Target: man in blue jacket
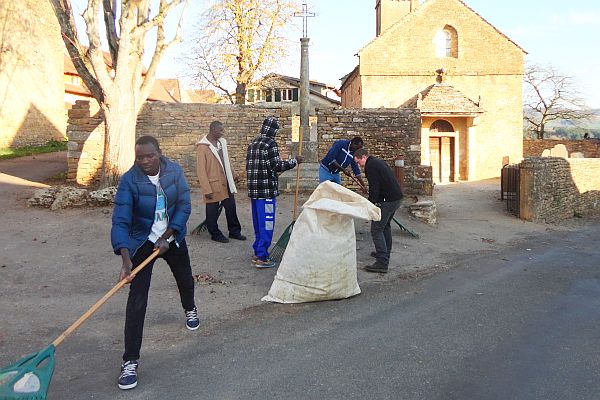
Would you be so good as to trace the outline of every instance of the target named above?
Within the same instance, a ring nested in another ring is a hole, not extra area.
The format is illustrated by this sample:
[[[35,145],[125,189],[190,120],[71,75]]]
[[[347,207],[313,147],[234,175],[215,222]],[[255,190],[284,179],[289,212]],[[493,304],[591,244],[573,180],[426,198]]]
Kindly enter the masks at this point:
[[[194,299],[194,285],[188,251],[185,239],[187,222],[191,212],[190,191],[180,166],[163,156],[157,140],[151,136],[143,136],[137,140],[135,147],[135,165],[123,175],[117,191],[112,219],[111,240],[114,252],[122,257],[122,266],[119,279],[126,279],[131,283],[127,304],[125,326],[125,349],[118,385],[120,389],[131,389],[137,385],[137,370],[143,333],[143,329],[154,260],[135,276],[131,275],[132,270],[149,256],[155,249],[159,249],[159,257],[163,258],[169,266],[178,286],[182,306],[185,312],[187,330],[197,330],[200,324]]]
[[[319,171],[319,182],[321,183],[327,180],[341,184],[340,171],[349,177],[353,174],[346,168],[350,166],[355,176],[362,186],[366,186],[362,178],[360,169],[354,160],[354,152],[363,147],[363,142],[362,138],[357,136],[350,140],[346,139],[342,139],[335,141],[331,148],[322,160]]]

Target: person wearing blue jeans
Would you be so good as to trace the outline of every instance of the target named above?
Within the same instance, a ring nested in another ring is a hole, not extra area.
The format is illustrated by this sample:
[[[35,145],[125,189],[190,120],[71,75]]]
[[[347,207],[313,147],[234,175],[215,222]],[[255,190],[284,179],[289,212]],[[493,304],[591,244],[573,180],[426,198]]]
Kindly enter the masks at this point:
[[[328,180],[341,185],[340,171],[350,177],[354,172],[355,178],[359,181],[361,186],[365,186],[364,182],[362,178],[360,169],[354,160],[354,155],[355,151],[363,147],[363,142],[362,138],[357,136],[351,140],[345,139],[336,140],[325,156],[321,161],[319,171],[319,182],[321,183]],[[349,165],[353,172],[348,170]]]
[[[366,271],[372,272],[387,273],[389,264],[392,247],[391,222],[395,213],[399,207],[403,196],[401,188],[393,172],[384,160],[368,155],[368,151],[363,148],[356,151],[354,155],[354,159],[360,166],[364,168],[365,174],[369,183],[369,200],[380,208],[381,212],[381,221],[371,221],[371,234],[375,249],[374,255],[376,259],[375,263],[365,267]]]
[[[253,245],[254,254],[252,260],[253,264],[258,268],[270,268],[276,265],[269,257],[268,249],[271,245],[275,223],[276,198],[279,194],[278,183],[278,174],[295,167],[303,161],[301,155],[289,160],[281,160],[279,153],[278,146],[274,139],[279,127],[276,117],[268,117],[263,122],[260,133],[249,145],[247,150],[246,163],[248,196],[250,197],[252,206],[252,214],[255,237]]]
[[[112,218],[111,241],[114,253],[121,256],[122,263],[119,279],[127,281],[130,285],[125,318],[125,349],[118,383],[119,389],[132,389],[138,385],[137,372],[143,335],[143,330],[154,260],[136,275],[132,275],[132,270],[141,263],[158,248],[160,257],[167,262],[178,286],[181,304],[185,313],[185,327],[190,330],[197,330],[200,324],[194,298],[194,286],[188,250],[185,240],[186,234],[186,225],[191,212],[190,191],[180,166],[162,155],[158,141],[153,136],[142,136],[135,143],[135,163],[121,178],[114,201],[115,205]]]

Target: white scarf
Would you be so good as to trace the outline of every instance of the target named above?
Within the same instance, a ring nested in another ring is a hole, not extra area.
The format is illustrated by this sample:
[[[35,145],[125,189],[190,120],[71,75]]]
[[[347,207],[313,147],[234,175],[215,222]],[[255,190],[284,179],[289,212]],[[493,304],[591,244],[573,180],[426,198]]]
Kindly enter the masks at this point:
[[[217,159],[223,170],[226,176],[229,187],[229,189],[233,194],[237,193],[237,188],[236,188],[229,160],[226,140],[222,137],[217,140],[221,145],[223,153],[224,166],[219,155],[217,147],[215,146],[208,140],[205,134],[195,145],[208,145],[211,151]]]

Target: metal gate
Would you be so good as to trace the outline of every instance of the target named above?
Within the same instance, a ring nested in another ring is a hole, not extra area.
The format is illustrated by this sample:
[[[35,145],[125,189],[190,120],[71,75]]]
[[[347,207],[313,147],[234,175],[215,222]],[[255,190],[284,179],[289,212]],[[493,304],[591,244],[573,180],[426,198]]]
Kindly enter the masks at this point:
[[[506,202],[506,207],[508,211],[517,216],[519,216],[520,179],[520,169],[518,164],[510,164],[503,167],[501,171],[501,200]]]

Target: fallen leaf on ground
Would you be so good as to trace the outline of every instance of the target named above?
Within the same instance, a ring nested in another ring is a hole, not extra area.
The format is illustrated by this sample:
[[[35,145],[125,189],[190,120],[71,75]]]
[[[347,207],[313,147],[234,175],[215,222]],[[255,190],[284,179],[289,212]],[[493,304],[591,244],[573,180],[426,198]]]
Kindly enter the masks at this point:
[[[194,275],[193,277],[194,281],[200,284],[210,285],[211,284],[221,284],[225,285],[226,283],[225,281],[216,279],[209,274],[200,274],[198,275]]]

